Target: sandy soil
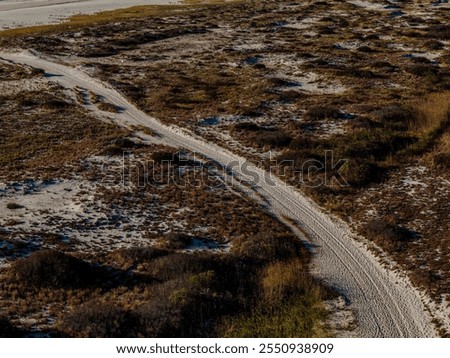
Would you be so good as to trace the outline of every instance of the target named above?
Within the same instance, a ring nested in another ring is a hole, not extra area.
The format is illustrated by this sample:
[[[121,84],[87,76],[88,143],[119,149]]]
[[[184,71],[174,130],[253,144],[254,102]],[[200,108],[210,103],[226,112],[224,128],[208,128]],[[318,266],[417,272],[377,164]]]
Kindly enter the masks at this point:
[[[60,22],[61,20],[78,13],[89,14],[95,13],[100,11],[111,10],[119,8],[124,8],[139,5],[154,5],[173,4],[178,2],[173,0],[29,0],[25,1],[11,0],[0,1],[0,29],[12,28],[55,23]]]
[[[131,125],[136,124],[146,126],[159,135],[162,141],[171,146],[182,147],[194,153],[198,153],[226,166],[230,163],[236,164],[230,169],[233,179],[240,185],[249,185],[254,192],[266,202],[268,208],[274,215],[287,222],[300,235],[305,234],[315,251],[314,274],[338,288],[350,304],[350,308],[355,310],[361,337],[434,337],[436,333],[431,323],[431,318],[427,312],[419,294],[412,286],[408,279],[393,272],[381,265],[362,243],[357,241],[355,236],[345,223],[325,213],[314,203],[292,187],[273,177],[269,180],[265,171],[250,164],[243,158],[175,126],[167,126],[139,110],[117,91],[102,82],[91,77],[79,69],[66,66],[27,52],[21,53],[1,53],[0,57],[18,63],[26,64],[56,75],[49,78],[69,89],[80,87],[101,95],[116,106],[123,108],[123,112],[115,117],[119,123]]]

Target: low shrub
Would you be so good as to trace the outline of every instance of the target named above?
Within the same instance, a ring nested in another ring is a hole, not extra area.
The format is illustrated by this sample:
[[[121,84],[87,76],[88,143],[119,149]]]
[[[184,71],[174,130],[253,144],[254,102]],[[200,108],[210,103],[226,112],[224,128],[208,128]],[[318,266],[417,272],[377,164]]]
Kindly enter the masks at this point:
[[[192,243],[193,239],[191,236],[185,234],[179,233],[170,233],[158,239],[158,245],[160,248],[174,250],[179,250],[184,249]]]
[[[54,250],[36,251],[26,258],[17,260],[10,269],[10,273],[11,279],[24,285],[27,287],[36,288],[46,287],[53,288],[61,287],[66,288],[74,288],[91,284],[93,281],[93,270],[89,264],[76,258]]]
[[[101,102],[98,104],[98,108],[102,111],[117,113],[121,111],[121,110],[122,109],[117,106],[108,102]]]
[[[157,257],[149,262],[145,264],[146,272],[160,282],[166,282],[180,277],[187,274],[194,274],[210,270],[215,268],[217,260],[212,254],[205,253],[201,253],[194,255],[187,253],[177,253],[170,255]]]
[[[273,86],[278,87],[294,87],[299,86],[299,84],[298,82],[283,78],[275,77],[271,78],[270,77],[270,81]]]
[[[167,297],[164,299],[159,300],[154,298],[150,302],[140,306],[136,311],[139,328],[139,334],[144,337],[149,338],[155,337],[162,338],[179,338],[179,334],[183,323],[181,308],[169,301]]]
[[[105,155],[117,156],[118,155],[124,155],[125,152],[129,152],[134,149],[141,148],[143,147],[143,145],[139,143],[137,143],[128,138],[117,138],[109,145],[103,150],[102,150],[100,154]]]
[[[120,307],[115,302],[101,303],[86,303],[77,308],[65,316],[59,326],[59,331],[64,335],[69,337],[90,338],[130,338],[136,336],[136,321],[133,315]]]
[[[263,129],[256,124],[257,123],[247,122],[242,122],[234,124],[231,128],[232,133],[234,131],[259,131]]]
[[[441,25],[436,25],[430,26],[428,30],[427,37],[435,39],[444,40],[450,40],[450,25],[446,25],[440,24]]]
[[[315,121],[329,119],[337,119],[341,117],[343,117],[342,116],[341,112],[337,109],[333,107],[325,106],[318,106],[310,109],[308,111],[305,115],[305,119],[312,121]]]
[[[358,46],[357,51],[361,52],[370,53],[376,52],[376,50],[375,50],[369,46],[366,46],[364,45],[359,47]]]
[[[341,70],[337,72],[337,75],[341,76],[358,78],[369,79],[373,79],[379,77],[379,75],[378,75],[373,72],[369,70],[354,68],[350,68],[342,70]]]
[[[276,262],[266,267],[263,271],[261,283],[263,295],[266,300],[271,303],[275,303],[292,297],[304,293],[311,288],[311,279],[305,262],[298,259],[293,259],[287,262]]]
[[[170,162],[170,163],[174,164],[178,163],[179,159],[179,153],[174,151],[161,149],[156,151],[152,153],[152,158],[155,162],[156,163]]]
[[[141,247],[137,246],[135,247],[123,248],[113,252],[109,254],[110,258],[114,260],[115,263],[121,267],[127,267],[136,265],[147,262],[159,257],[164,256],[169,254],[169,251],[153,246],[145,246]]]
[[[260,132],[255,135],[254,140],[258,146],[264,147],[265,146],[274,147],[278,148],[288,146],[292,140],[292,137],[283,131],[281,130],[275,130],[273,131],[268,131]]]
[[[321,323],[326,319],[327,313],[324,308],[320,306],[318,297],[313,294],[308,294],[303,296],[290,299],[283,302],[275,306],[258,306],[249,313],[225,319],[219,330],[222,337],[230,338],[282,338],[295,337],[323,337],[327,336],[326,331],[322,328]]]
[[[396,252],[405,251],[407,248],[409,243],[417,239],[417,234],[394,223],[389,222],[385,220],[370,220],[363,229],[366,237],[373,240],[387,250]]]
[[[381,124],[370,119],[366,118],[357,118],[351,122],[350,125],[353,130],[358,130],[363,129],[368,130],[381,127]]]
[[[450,153],[440,153],[436,155],[435,155],[433,159],[433,162],[437,167],[445,169],[450,169]]]
[[[247,239],[235,239],[232,250],[234,253],[257,263],[266,263],[280,261],[288,258],[301,257],[308,259],[309,254],[299,238],[292,236],[284,236],[274,235],[270,233],[261,233]]]
[[[384,61],[376,61],[371,64],[371,66],[372,68],[381,69],[385,72],[388,68],[389,69],[392,71],[396,69],[395,65],[391,64],[390,62]]]
[[[410,65],[405,68],[407,72],[419,77],[435,76],[439,73],[439,68],[431,64],[413,64],[415,65]]]
[[[425,57],[419,56],[417,57],[412,57],[411,60],[413,63],[420,64],[430,64],[433,62],[427,58]]]
[[[404,106],[396,105],[389,105],[378,110],[372,113],[372,118],[376,121],[392,129],[397,130],[404,130],[408,129],[409,123],[413,120],[414,116],[412,109]]]
[[[450,54],[445,54],[441,57],[442,59],[442,60],[445,64],[450,65]]]
[[[355,187],[362,187],[372,183],[380,182],[384,173],[384,171],[375,163],[362,159],[353,159],[343,168],[342,172],[342,176],[350,186]]]
[[[236,301],[230,293],[224,289],[219,276],[215,271],[210,270],[178,278],[152,287],[152,299],[147,303],[138,307],[136,314],[139,324],[139,333],[146,337],[201,337],[210,336],[214,321],[220,316],[234,311]]]
[[[23,332],[17,328],[12,325],[8,318],[1,316],[0,317],[0,338],[19,338],[24,336]]]
[[[386,129],[374,129],[369,131],[363,130],[357,131],[343,138],[339,137],[330,142],[330,144],[337,154],[342,158],[372,161],[378,161],[385,160],[388,155],[392,155],[412,144],[415,140],[410,136],[397,131]]]
[[[45,109],[50,110],[61,110],[66,109],[69,107],[69,103],[63,100],[57,99],[51,99],[47,101],[41,106]]]
[[[9,203],[5,206],[9,209],[12,210],[17,210],[23,208],[23,206],[17,203]]]

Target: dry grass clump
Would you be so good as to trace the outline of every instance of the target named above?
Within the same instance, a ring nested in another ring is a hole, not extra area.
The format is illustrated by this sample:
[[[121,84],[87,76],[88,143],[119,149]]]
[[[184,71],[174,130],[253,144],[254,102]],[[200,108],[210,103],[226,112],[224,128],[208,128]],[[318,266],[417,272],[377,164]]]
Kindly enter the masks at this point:
[[[320,324],[327,315],[320,303],[323,300],[334,298],[337,294],[332,290],[327,288],[312,279],[308,271],[309,254],[298,239],[291,236],[277,237],[267,232],[249,239],[236,242],[232,252],[261,267],[257,276],[258,293],[260,297],[249,310],[230,317],[224,317],[218,330],[224,337],[244,337],[248,338],[261,337],[322,337],[328,334],[326,328]]]
[[[426,100],[418,102],[415,107],[416,113],[412,121],[409,122],[409,130],[416,134],[418,138],[418,142],[411,148],[411,152],[415,154],[420,154],[435,149],[441,137],[444,144],[441,148],[445,148],[445,133],[447,132],[450,125],[450,92],[443,92],[430,95]],[[435,153],[439,155],[443,153]],[[443,155],[445,156],[445,149]]]
[[[413,143],[415,139],[403,132],[387,128],[380,128],[376,127],[370,128],[361,128],[355,129],[350,133],[343,135],[337,135],[326,140],[317,140],[302,136],[294,139],[284,152],[277,157],[280,163],[292,163],[297,172],[302,171],[309,174],[308,179],[313,183],[319,180],[325,184],[325,168],[329,175],[334,175],[333,170],[338,170],[337,176],[342,175],[346,182],[354,188],[363,187],[381,180],[384,172],[383,165],[386,160]],[[348,161],[346,166],[334,168],[330,158],[325,157],[326,151],[332,151],[335,160],[344,159]],[[320,162],[311,162],[312,158]],[[344,191],[348,187],[339,187]],[[303,180],[302,184],[310,184]]]
[[[404,251],[408,250],[408,244],[418,239],[417,234],[400,226],[385,220],[372,220],[365,225],[363,231],[367,237],[386,249],[390,252]]]
[[[294,258],[291,262],[276,262],[266,267],[261,282],[262,291],[266,300],[272,302],[280,299],[287,299],[301,292],[305,289],[305,280],[309,280],[308,270],[303,261]]]
[[[108,112],[117,113],[121,111],[121,108],[120,108],[113,104],[108,102],[103,101],[98,104],[98,108],[103,111]]]
[[[438,143],[435,150],[433,154],[433,162],[437,167],[441,168],[446,169],[450,168],[450,133],[446,132],[442,137]]]
[[[450,92],[446,92],[436,93],[429,96],[424,100],[417,103],[415,107],[419,114],[415,117],[415,120],[410,123],[410,130],[415,131],[427,131],[447,124],[450,111]]]
[[[290,299],[289,301],[280,302],[275,306],[259,306],[248,316],[242,316],[225,321],[222,327],[222,336],[228,338],[286,338],[309,337],[321,338],[329,336],[325,327],[321,326],[319,322],[321,322],[327,317],[327,313],[320,305],[319,299],[313,295],[306,295],[299,298]]]
[[[362,79],[372,79],[376,78],[380,76],[372,71],[367,69],[354,68],[350,67],[351,68],[342,69],[336,72],[336,75],[340,76],[357,78]]]
[[[381,125],[390,129],[403,131],[407,129],[414,117],[413,109],[407,106],[395,104],[396,105],[390,105],[381,108],[373,112],[371,115],[372,118]]]
[[[441,41],[435,40],[427,40],[429,41],[425,41],[423,45],[429,50],[433,50],[431,51],[437,50],[441,50],[444,46],[444,45]]]
[[[329,119],[338,119],[342,117],[342,113],[336,108],[334,107],[322,106],[318,106],[316,107],[310,108],[305,115],[305,119],[312,121],[315,121]]]
[[[245,144],[247,145],[265,149],[282,148],[288,146],[292,140],[292,136],[283,129],[262,127],[252,122],[240,122],[231,126],[230,130],[233,136],[237,138]]]
[[[171,281],[190,274],[196,274],[216,268],[217,264],[216,263],[217,258],[206,253],[201,253],[194,255],[182,252],[172,252],[172,254],[158,257],[143,264],[144,270],[152,277],[161,282]]]

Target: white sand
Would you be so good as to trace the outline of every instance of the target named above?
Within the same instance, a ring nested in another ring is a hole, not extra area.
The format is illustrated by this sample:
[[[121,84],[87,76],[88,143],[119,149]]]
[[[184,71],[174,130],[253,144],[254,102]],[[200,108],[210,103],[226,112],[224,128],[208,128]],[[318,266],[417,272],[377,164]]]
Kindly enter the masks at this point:
[[[154,131],[167,145],[184,148],[191,153],[198,153],[202,156],[226,166],[230,163],[239,163],[232,168],[234,183],[255,183],[254,173],[260,180],[252,187],[254,194],[264,200],[270,212],[291,226],[292,230],[305,239],[309,239],[314,248],[313,274],[338,288],[350,303],[349,308],[355,312],[361,336],[366,337],[435,337],[436,333],[426,308],[418,291],[414,289],[408,279],[384,267],[380,263],[362,242],[358,242],[353,232],[344,222],[323,212],[316,204],[292,187],[273,177],[269,180],[265,180],[269,174],[263,170],[253,165],[244,166],[246,159],[178,127],[165,125],[139,110],[122,95],[109,85],[91,77],[79,69],[56,63],[28,52],[12,53],[0,52],[0,58],[15,62],[29,65],[59,75],[50,79],[69,89],[78,87],[85,88],[104,97],[111,103],[124,109],[123,113],[118,114],[116,120],[120,123],[144,125]]]
[[[179,1],[173,0],[28,0],[24,1],[14,0],[0,0],[0,29],[12,28],[29,26],[45,24],[56,23],[72,15],[81,13],[86,14],[90,14],[102,11],[129,7],[137,5],[153,5],[174,4]]]

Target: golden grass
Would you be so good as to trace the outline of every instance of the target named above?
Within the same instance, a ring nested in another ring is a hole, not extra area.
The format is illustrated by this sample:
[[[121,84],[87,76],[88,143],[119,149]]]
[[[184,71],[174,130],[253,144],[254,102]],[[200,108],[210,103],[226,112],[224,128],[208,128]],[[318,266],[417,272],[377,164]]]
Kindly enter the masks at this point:
[[[442,137],[439,144],[439,148],[438,148],[440,152],[449,153],[450,153],[450,133],[445,133]]]
[[[416,112],[414,119],[410,124],[410,129],[418,138],[418,142],[413,145],[408,151],[414,154],[419,154],[428,152],[436,149],[437,146],[445,148],[447,146],[446,131],[450,126],[450,91],[430,94],[426,99],[415,104],[414,108]]]
[[[295,259],[290,262],[277,262],[267,267],[264,271],[262,281],[261,283],[263,292],[266,299],[270,302],[275,302],[281,298],[288,296],[294,292],[300,292],[305,289],[308,285],[309,287],[310,277],[303,261],[299,259]]]
[[[426,100],[419,102],[415,107],[418,114],[418,120],[412,123],[410,129],[414,131],[418,131],[422,132],[432,130],[437,127],[441,126],[443,122],[448,121],[450,110],[450,91],[445,91],[447,92],[434,93],[428,96]]]
[[[243,315],[225,320],[220,332],[222,337],[228,338],[299,338],[297,337],[307,338],[311,337],[318,338],[330,337],[330,334],[322,322],[327,318],[327,313],[321,304],[319,298],[311,292],[303,296],[285,301],[273,306],[260,306],[248,315]]]

